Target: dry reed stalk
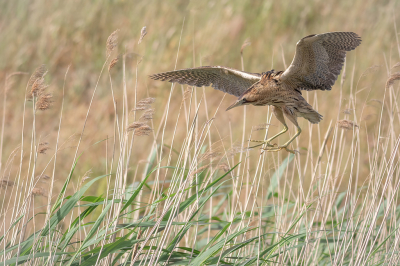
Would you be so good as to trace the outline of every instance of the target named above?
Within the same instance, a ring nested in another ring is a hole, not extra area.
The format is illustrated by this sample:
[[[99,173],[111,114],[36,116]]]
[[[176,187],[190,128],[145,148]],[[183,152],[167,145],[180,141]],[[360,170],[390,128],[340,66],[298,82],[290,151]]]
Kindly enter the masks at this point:
[[[14,80],[12,79],[11,78],[17,75],[26,75],[30,73],[24,72],[14,72],[12,73],[7,75],[5,81],[5,90],[6,92],[10,90],[11,86],[14,84]]]
[[[117,46],[118,40],[118,35],[119,29],[116,30],[110,34],[107,40],[106,45],[106,55],[107,57],[111,55],[111,53],[115,48]]]
[[[135,244],[132,254],[131,259],[135,258],[138,250],[139,244],[138,242],[137,244]],[[141,238],[142,234],[142,230],[139,229],[138,233],[137,234],[136,240],[137,238],[137,240]]]
[[[356,127],[358,128],[359,126],[353,121],[344,119],[342,120],[337,121],[337,123],[338,127],[343,129],[350,130]]]
[[[147,33],[146,26],[145,26],[141,29],[141,33],[140,40],[139,38],[138,44],[140,44]]]
[[[380,104],[384,103],[380,100],[378,99],[372,99],[369,101],[367,102],[376,102]]]

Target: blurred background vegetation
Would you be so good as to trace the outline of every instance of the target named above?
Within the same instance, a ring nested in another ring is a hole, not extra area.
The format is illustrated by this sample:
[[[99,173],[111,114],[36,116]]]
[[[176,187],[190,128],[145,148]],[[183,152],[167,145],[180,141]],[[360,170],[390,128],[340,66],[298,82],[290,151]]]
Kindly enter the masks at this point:
[[[205,65],[222,65],[241,69],[240,49],[246,40],[250,40],[251,45],[244,48],[244,70],[251,72],[263,72],[271,69],[282,70],[292,61],[296,42],[306,35],[334,31],[353,31],[360,35],[363,41],[360,47],[348,54],[345,68],[346,76],[342,90],[339,79],[330,92],[310,92],[305,94],[309,101],[325,118],[318,128],[301,119],[300,124],[305,130],[294,148],[304,152],[307,148],[306,143],[314,130],[313,138],[322,138],[330,123],[345,118],[355,121],[363,128],[359,131],[363,141],[368,141],[367,130],[373,136],[386,80],[393,65],[399,61],[398,38],[396,27],[400,27],[399,0],[379,1],[375,0],[299,1],[173,1],[157,0],[141,1],[107,0],[99,1],[17,0],[0,2],[0,79],[4,85],[6,75],[16,71],[31,72],[39,65],[46,64],[49,70],[46,78],[54,95],[54,103],[51,110],[37,113],[37,136],[54,150],[62,97],[62,87],[65,79],[65,102],[60,142],[66,144],[58,156],[56,179],[64,179],[69,171],[76,141],[71,136],[80,133],[90,100],[105,59],[105,42],[112,31],[120,29],[118,53],[127,53],[126,74],[128,96],[134,100],[134,90],[137,81],[138,94],[136,98],[156,97],[153,127],[157,132],[171,89],[170,83],[151,81],[147,75],[170,70]],[[104,145],[92,145],[114,134],[114,110],[110,93],[108,75],[102,75],[80,151],[85,151],[79,162],[78,174],[83,175],[86,171],[103,172],[107,155]],[[215,121],[212,131],[212,143],[221,140],[229,145],[241,145],[243,110],[238,108],[228,112],[223,111],[234,101],[233,97],[208,88],[205,92],[207,101],[201,106],[199,125],[215,115]],[[2,158],[3,166],[9,154],[21,143],[21,129],[25,88],[29,75],[13,77],[7,95],[4,143]],[[184,87],[178,85],[172,94],[171,107],[164,143],[170,144],[176,119],[174,111],[180,108]],[[153,140],[152,136],[142,136],[134,146],[132,173],[140,166],[140,160],[146,160]],[[250,134],[251,128],[267,121],[267,107],[251,107],[247,107],[246,136]],[[111,72],[115,90],[122,90],[123,70],[120,62]],[[269,135],[278,132],[280,126],[273,117]],[[147,26],[147,34],[142,43],[138,44],[142,26]],[[46,165],[51,155],[39,157],[38,165]],[[178,127],[176,138],[186,135],[186,127]],[[251,137],[262,140],[264,133],[258,130]],[[369,166],[366,158],[360,167],[367,173]],[[203,88],[196,91],[198,102],[203,95]],[[181,143],[177,141],[174,148],[178,151]],[[286,141],[287,135],[280,137],[279,142]],[[214,115],[222,99],[221,110]],[[346,136],[351,141],[352,133],[348,132]],[[317,146],[313,155],[318,156]],[[258,150],[251,153],[258,156]],[[291,127],[290,134],[295,133]]]

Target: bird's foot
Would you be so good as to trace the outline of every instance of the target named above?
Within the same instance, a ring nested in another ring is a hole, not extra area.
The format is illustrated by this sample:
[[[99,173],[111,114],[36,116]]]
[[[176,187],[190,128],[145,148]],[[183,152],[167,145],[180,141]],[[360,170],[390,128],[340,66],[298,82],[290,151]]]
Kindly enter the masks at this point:
[[[265,144],[268,147],[274,147],[278,145],[276,143],[272,144],[270,144],[270,141],[266,140],[248,140],[251,142],[256,142],[261,144],[259,144],[248,148],[253,148],[261,146]]]
[[[285,146],[273,147],[272,148],[270,147],[264,148],[263,150],[271,152],[277,152],[283,149],[287,150],[286,151],[291,153],[294,154],[299,151],[289,149],[287,146],[288,145],[283,145]]]

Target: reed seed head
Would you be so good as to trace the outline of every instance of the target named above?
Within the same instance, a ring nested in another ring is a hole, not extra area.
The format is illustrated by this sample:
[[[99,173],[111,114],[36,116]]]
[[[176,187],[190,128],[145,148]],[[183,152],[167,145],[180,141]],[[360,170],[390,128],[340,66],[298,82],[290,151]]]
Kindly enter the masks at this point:
[[[147,125],[144,125],[140,127],[135,130],[134,135],[137,136],[150,135],[150,133],[154,130],[151,127]]]
[[[391,74],[391,75],[387,81],[386,82],[386,88],[388,88],[393,85],[393,84],[396,80],[400,80],[400,72],[396,72],[398,73]]]
[[[48,93],[48,92],[43,91],[39,93],[37,102],[36,103],[36,109],[39,110],[44,111],[48,109],[52,106],[53,102],[53,97],[52,93]]]
[[[106,45],[106,55],[109,56],[113,50],[114,50],[117,45],[118,41],[118,36],[119,28],[112,33],[110,35],[107,40]]]
[[[50,178],[51,177],[45,174],[43,174],[36,177],[36,178],[40,180],[49,180]]]
[[[148,97],[150,98],[145,98],[136,103],[136,108],[135,108],[130,111],[139,111],[148,110],[150,109],[154,111],[155,110],[151,109],[151,103],[152,105],[155,101],[155,98],[154,98]]]
[[[141,30],[141,35],[139,40],[138,43],[139,45],[141,43],[144,37],[147,33],[146,26],[144,26]]]
[[[82,177],[80,184],[82,185],[88,178],[89,180],[91,173],[92,175],[92,170],[90,169],[87,171],[86,171]]]
[[[228,172],[230,169],[229,165],[225,163],[222,163],[218,165],[218,168],[225,172]]]
[[[147,109],[141,116],[139,120],[144,121],[148,121],[153,119],[154,109]]]
[[[48,142],[41,142],[40,144],[39,142],[38,149],[38,153],[42,154],[46,154],[46,151],[49,149]]]
[[[359,126],[353,121],[344,119],[342,120],[337,121],[337,123],[338,127],[343,129],[350,130],[356,127],[358,128]]]
[[[205,165],[201,167],[197,169],[197,170],[190,173],[190,177],[192,177],[197,174],[202,172],[210,166],[211,165]]]
[[[266,123],[261,124],[256,126],[253,126],[253,131],[266,130],[270,124]]]
[[[45,78],[41,77],[37,79],[36,79],[32,85],[31,87],[30,96],[31,97],[35,96],[36,97],[47,88],[47,86],[44,81],[44,79]]]
[[[199,163],[207,160],[209,161],[213,161],[220,158],[222,154],[223,153],[216,151],[209,151],[207,152],[203,153],[205,154],[200,155],[199,159]]]
[[[250,45],[251,45],[251,43],[249,39],[246,39],[244,43],[242,44],[241,49],[241,55],[243,52],[244,48]]]
[[[47,195],[46,190],[44,188],[38,187],[37,188],[33,188],[32,191],[32,196],[42,196],[46,197]]]
[[[242,153],[248,151],[248,149],[240,146],[235,146],[233,147],[229,150],[227,152],[227,157],[232,157],[238,153]]]
[[[0,179],[0,187],[4,188],[5,190],[8,187],[10,187],[14,185],[14,182],[10,180],[6,179],[2,178],[4,179]]]
[[[149,98],[145,98],[141,100],[137,103],[138,106],[149,105],[154,103],[155,102],[155,98],[147,97]]]
[[[346,109],[341,112],[344,114],[351,114],[351,112],[355,109]]]
[[[131,111],[135,112],[136,111],[141,111],[146,110],[152,107],[149,105],[144,105],[142,106],[137,106],[137,107],[132,109]]]
[[[36,80],[43,78],[47,71],[47,69],[45,65],[44,64],[36,68],[36,69],[31,76],[28,82],[28,88],[33,86],[32,85],[36,82]]]
[[[190,99],[191,93],[191,89],[188,87],[187,87],[183,94],[183,101],[186,101],[189,97]]]
[[[119,56],[115,58],[110,62],[110,63],[108,67],[108,71],[110,71],[118,62],[120,58],[120,56]]]
[[[129,132],[141,127],[146,125],[146,123],[144,122],[134,122],[128,126],[127,131]]]
[[[398,62],[391,68],[393,69],[399,67],[400,67],[400,62]]]
[[[378,65],[374,65],[370,67],[364,71],[361,77],[364,77],[379,70],[380,66]]]

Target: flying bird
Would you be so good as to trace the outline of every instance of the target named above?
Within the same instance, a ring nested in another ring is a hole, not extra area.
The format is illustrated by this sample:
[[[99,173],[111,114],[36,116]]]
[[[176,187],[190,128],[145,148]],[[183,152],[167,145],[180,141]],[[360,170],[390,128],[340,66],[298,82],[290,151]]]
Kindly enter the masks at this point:
[[[302,132],[297,121],[297,117],[302,117],[314,124],[320,123],[322,117],[302,96],[301,90],[331,90],[344,64],[346,52],[353,50],[361,44],[361,38],[354,32],[331,32],[306,36],[297,43],[294,57],[290,66],[284,71],[271,71],[260,73],[250,73],[222,66],[204,66],[154,74],[149,77],[153,79],[191,85],[199,87],[210,85],[216,89],[238,97],[237,101],[230,106],[227,110],[244,105],[250,105],[260,106],[271,105],[274,114],[284,127],[282,131],[270,138],[262,141],[253,141],[261,143],[252,147],[266,145],[265,150],[270,151],[279,151],[283,149],[289,152],[295,153],[287,147]],[[297,127],[297,133],[283,145],[275,147],[271,141],[288,131],[285,117]]]

